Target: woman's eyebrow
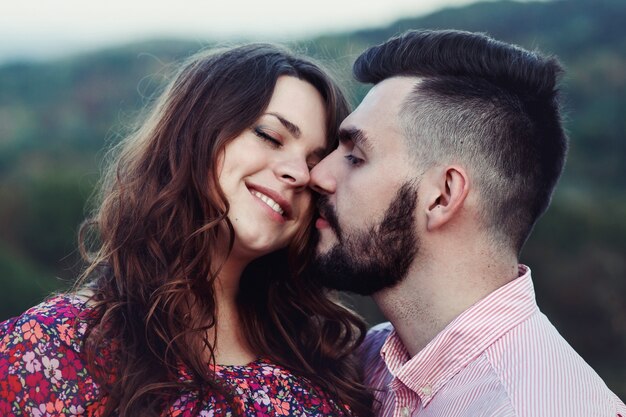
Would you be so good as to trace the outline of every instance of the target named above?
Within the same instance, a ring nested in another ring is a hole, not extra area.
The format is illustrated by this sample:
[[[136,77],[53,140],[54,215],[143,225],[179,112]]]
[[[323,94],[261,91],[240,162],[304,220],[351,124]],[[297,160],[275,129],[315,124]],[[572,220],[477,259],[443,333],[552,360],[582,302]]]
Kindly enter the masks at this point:
[[[299,138],[301,135],[301,131],[299,127],[285,118],[279,114],[272,112],[268,112],[267,115],[270,115],[276,117],[280,122],[295,138]]]

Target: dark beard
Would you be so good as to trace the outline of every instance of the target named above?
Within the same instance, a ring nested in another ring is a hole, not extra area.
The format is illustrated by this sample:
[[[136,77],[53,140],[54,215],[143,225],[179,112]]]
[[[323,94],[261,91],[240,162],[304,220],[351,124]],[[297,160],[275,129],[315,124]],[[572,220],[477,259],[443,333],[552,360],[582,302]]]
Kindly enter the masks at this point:
[[[324,254],[318,254],[310,268],[310,276],[322,285],[329,288],[353,292],[362,295],[370,295],[386,288],[394,286],[404,278],[417,253],[419,244],[415,231],[415,221],[414,212],[417,202],[417,185],[413,182],[406,182],[399,189],[386,211],[380,224],[372,226],[369,230],[346,235],[341,229],[334,210],[323,197],[320,201],[320,211],[329,222],[339,242]]]

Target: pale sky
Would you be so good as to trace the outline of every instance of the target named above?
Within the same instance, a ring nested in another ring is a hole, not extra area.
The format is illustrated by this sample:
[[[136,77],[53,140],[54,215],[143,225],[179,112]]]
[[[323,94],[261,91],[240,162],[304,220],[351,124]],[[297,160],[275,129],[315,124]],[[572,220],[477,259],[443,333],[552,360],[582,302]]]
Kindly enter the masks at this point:
[[[442,8],[472,3],[477,0],[351,0],[255,0],[180,0],[176,2],[159,0],[0,0],[0,61],[22,57],[49,58],[143,39],[173,37],[202,41],[237,38],[278,41],[286,41],[331,32],[342,32],[357,29],[384,26],[400,18],[420,16]]]

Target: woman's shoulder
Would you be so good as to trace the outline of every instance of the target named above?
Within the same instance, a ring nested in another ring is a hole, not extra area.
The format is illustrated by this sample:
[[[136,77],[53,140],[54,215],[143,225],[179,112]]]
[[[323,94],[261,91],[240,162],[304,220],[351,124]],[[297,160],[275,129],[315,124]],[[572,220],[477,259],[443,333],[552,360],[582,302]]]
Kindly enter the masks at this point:
[[[308,378],[299,375],[267,358],[262,358],[245,365],[218,365],[212,367],[215,373],[215,377],[223,383],[228,391],[234,395],[234,406],[245,415],[271,416],[282,415],[321,417],[329,416],[342,417],[348,415],[338,407],[327,391],[311,382]],[[202,409],[200,415],[229,415],[233,413],[232,404],[222,395],[211,392],[206,397],[182,396],[172,405],[171,413],[175,415],[187,416],[200,405]],[[188,379],[192,377],[186,373],[181,371],[181,379]]]
[[[22,314],[0,324],[0,380],[7,381],[0,384],[0,410],[10,415],[19,415],[24,412],[28,413],[46,415],[52,411],[69,414],[83,413],[88,407],[97,406],[98,388],[89,372],[81,350],[91,311],[83,298],[72,295],[56,295],[33,307]]]
[[[299,375],[280,365],[268,359],[260,359],[244,366],[217,366],[216,375],[224,380],[233,387],[244,409],[264,412],[268,415],[303,415],[320,417],[325,416],[340,416],[344,415],[326,390],[312,382],[307,378]]]
[[[0,333],[2,337],[0,341],[0,353],[9,346],[22,345],[28,345],[47,350],[61,347],[65,348],[69,347],[77,352],[81,350],[83,337],[88,327],[89,319],[93,316],[93,312],[87,305],[86,298],[73,294],[58,294],[50,297],[41,303],[32,307],[20,315],[0,323]]]

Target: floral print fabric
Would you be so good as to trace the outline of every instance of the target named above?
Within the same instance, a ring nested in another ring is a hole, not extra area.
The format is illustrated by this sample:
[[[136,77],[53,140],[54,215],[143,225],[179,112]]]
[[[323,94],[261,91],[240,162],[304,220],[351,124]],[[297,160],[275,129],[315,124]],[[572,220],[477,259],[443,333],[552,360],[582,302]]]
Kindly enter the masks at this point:
[[[90,319],[94,319],[94,311],[86,307],[81,299],[66,295],[60,295],[52,298],[18,316],[0,324],[0,416],[66,417],[81,416],[98,416],[102,409],[99,388],[88,371],[81,351],[84,337]],[[263,417],[270,416],[338,416],[342,415],[324,392],[304,378],[298,377],[286,369],[265,359],[260,359],[247,365],[237,366],[216,366],[216,374],[236,393],[235,404],[247,416]],[[230,403],[219,395],[206,395],[202,397],[197,392],[183,392],[163,415],[175,417],[198,415],[202,417],[220,417],[233,415]],[[188,378],[185,372],[181,370],[181,378]]]

